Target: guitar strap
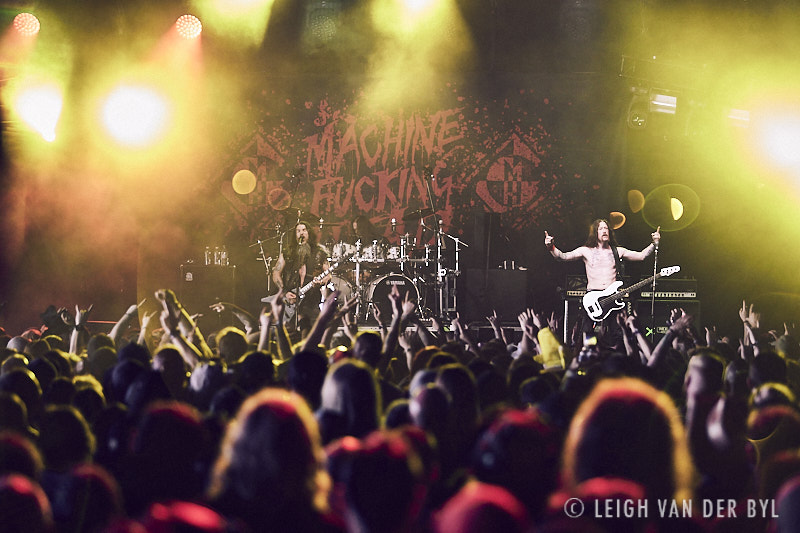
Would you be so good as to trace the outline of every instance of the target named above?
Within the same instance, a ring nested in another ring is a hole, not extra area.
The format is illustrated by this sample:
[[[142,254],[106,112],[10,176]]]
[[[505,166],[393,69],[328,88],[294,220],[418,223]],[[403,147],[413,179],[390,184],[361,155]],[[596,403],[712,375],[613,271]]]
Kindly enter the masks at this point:
[[[616,246],[611,246],[616,268],[616,279],[621,281],[624,276],[624,265],[621,260],[619,256],[618,251]]]
[[[612,252],[614,257],[616,269],[616,280],[622,280],[625,274],[624,271],[625,267],[619,256],[618,251],[616,246],[612,246]],[[626,311],[631,314],[632,311],[632,303],[629,298],[625,298],[626,307]]]

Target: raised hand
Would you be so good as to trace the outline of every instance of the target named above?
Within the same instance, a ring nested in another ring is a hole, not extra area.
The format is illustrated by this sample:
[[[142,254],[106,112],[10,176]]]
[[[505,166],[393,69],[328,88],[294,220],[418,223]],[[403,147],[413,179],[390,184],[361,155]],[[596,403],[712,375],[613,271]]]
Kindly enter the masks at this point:
[[[271,304],[272,312],[275,322],[280,323],[284,320],[283,319],[285,308],[284,295],[285,295],[282,288],[273,300]]]
[[[544,241],[545,246],[549,248],[553,246],[554,246],[554,237],[550,235],[549,235],[547,231],[544,232],[545,236]]]
[[[88,317],[91,312],[93,308],[93,303],[86,309],[80,309],[78,305],[75,306],[76,311],[75,318],[75,327],[81,327],[85,326],[88,320]]]

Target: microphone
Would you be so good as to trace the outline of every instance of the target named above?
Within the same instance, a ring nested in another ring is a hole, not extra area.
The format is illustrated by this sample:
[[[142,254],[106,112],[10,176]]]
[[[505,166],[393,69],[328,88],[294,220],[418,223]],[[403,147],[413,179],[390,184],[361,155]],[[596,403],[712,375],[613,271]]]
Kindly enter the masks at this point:
[[[391,227],[393,235],[395,232],[396,234],[396,218],[391,218]]]
[[[303,244],[305,239],[303,236],[300,236],[298,239],[299,244]]]

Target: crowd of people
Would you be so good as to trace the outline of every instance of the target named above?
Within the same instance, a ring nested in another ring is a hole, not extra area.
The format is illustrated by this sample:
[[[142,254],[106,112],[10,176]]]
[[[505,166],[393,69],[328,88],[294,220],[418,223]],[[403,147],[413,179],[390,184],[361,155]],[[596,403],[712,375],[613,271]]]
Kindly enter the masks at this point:
[[[169,289],[156,292],[159,312],[145,312],[142,304],[132,304],[108,333],[91,330],[91,308],[49,309],[47,325],[3,334],[0,374],[0,532],[191,531],[276,532],[439,532],[798,531],[800,503],[800,346],[790,324],[770,332],[753,306],[741,305],[742,338],[718,337],[713,327],[695,329],[693,317],[676,308],[667,331],[653,346],[634,315],[621,311],[589,328],[575,324],[565,344],[557,318],[530,308],[518,314],[519,328],[504,328],[491,308],[484,311],[495,336],[479,343],[459,317],[420,319],[415,301],[395,289],[388,295],[391,317],[375,308],[375,328],[360,328],[353,314],[355,299],[341,301],[338,292],[328,294],[308,330],[291,329],[285,316],[287,285],[256,317],[224,301],[211,307],[232,312],[239,322],[215,332],[202,330],[202,322]]]

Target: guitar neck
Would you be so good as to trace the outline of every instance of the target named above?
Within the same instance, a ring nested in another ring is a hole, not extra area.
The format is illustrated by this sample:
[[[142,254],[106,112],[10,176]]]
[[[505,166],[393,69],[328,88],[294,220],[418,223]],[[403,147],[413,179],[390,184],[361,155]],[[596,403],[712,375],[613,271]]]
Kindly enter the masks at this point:
[[[334,268],[338,267],[338,262],[332,265],[327,269],[322,272],[322,273],[315,277],[308,283],[299,289],[300,296],[302,296],[312,288],[315,283],[320,281],[333,272]]]
[[[661,277],[660,273],[640,281],[601,300],[603,303],[612,301],[623,295],[627,295],[631,292],[635,291]]]

